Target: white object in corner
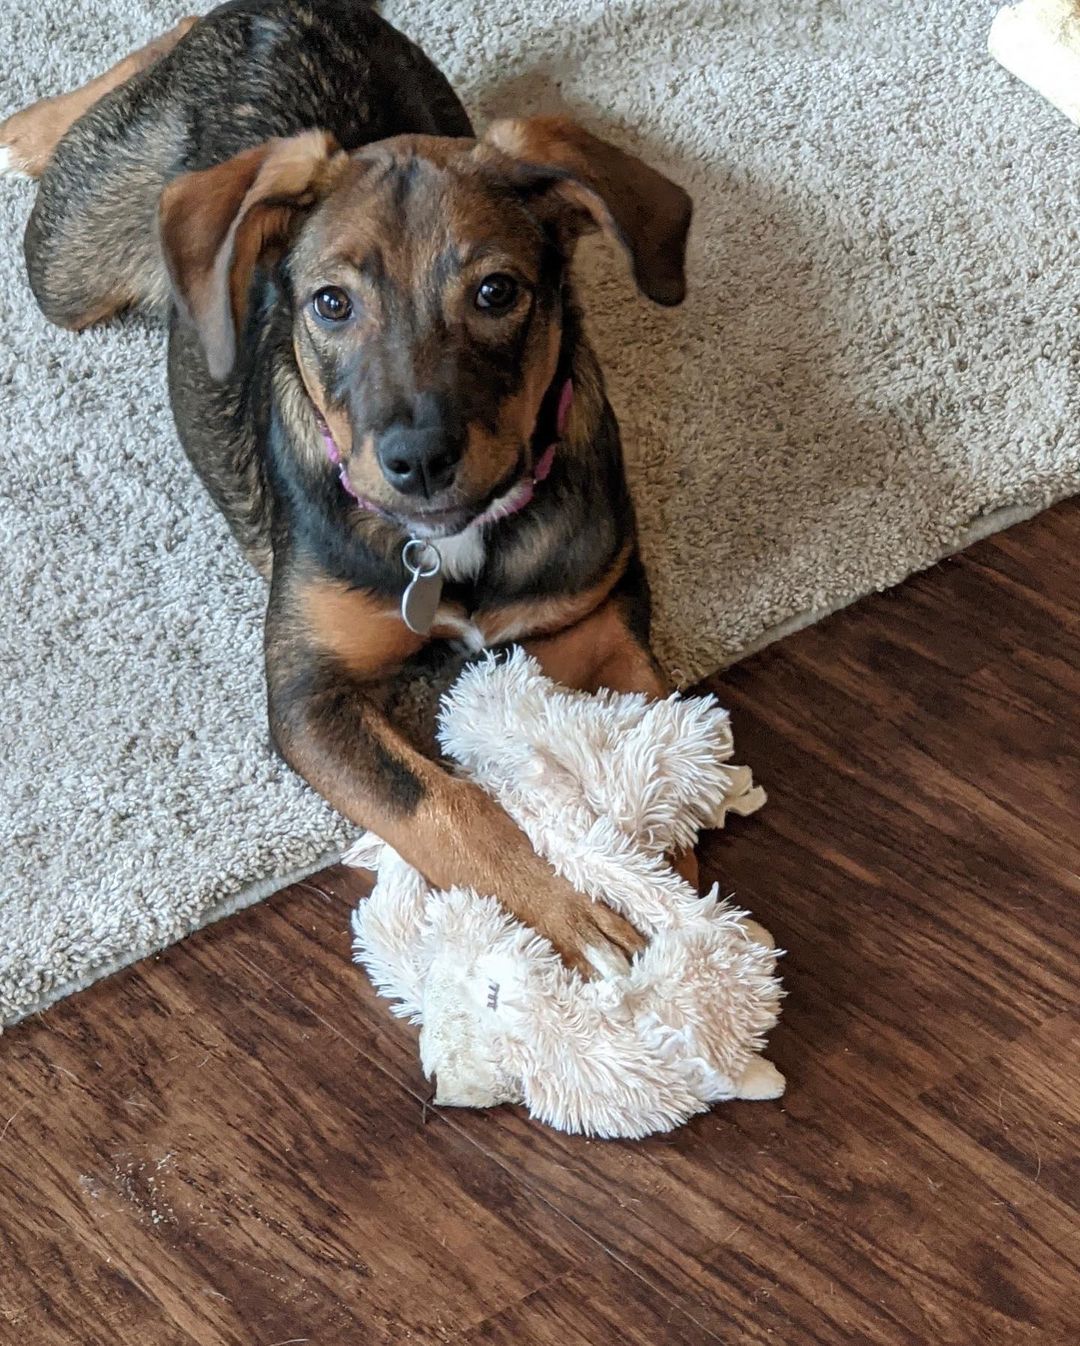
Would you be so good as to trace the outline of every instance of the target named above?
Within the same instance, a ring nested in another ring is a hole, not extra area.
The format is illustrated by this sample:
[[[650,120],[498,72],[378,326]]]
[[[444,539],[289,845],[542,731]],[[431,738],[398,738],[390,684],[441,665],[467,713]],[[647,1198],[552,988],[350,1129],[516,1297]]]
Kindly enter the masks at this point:
[[[1080,0],[1023,0],[1018,4],[1002,9],[993,20],[988,40],[989,53],[1008,70],[1039,93],[1075,123],[1080,126]]]

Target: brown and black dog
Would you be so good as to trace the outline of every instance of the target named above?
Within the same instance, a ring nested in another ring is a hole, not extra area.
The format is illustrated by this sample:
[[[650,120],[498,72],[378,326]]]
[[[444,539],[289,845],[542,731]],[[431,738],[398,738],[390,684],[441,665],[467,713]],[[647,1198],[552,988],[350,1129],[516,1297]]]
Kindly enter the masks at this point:
[[[428,59],[360,0],[237,0],[187,22],[81,90],[33,106],[0,126],[0,162],[41,179],[25,242],[31,287],[46,317],[77,329],[136,305],[171,313],[169,376],[174,414],[184,448],[252,564],[270,581],[265,657],[271,731],[281,755],[348,819],[379,834],[438,886],[469,885],[495,896],[582,969],[592,952],[635,951],[641,939],[625,921],[559,879],[493,801],[438,763],[431,733],[403,729],[397,712],[419,681],[438,686],[480,650],[521,642],[553,677],[578,688],[667,693],[648,646],[648,600],[615,420],[573,296],[568,265],[578,236],[599,226],[626,248],[640,291],[661,305],[681,302],[690,202],[684,191],[636,159],[560,118],[499,121],[477,139],[456,96]],[[414,556],[420,569],[442,567],[407,621],[402,606]]]

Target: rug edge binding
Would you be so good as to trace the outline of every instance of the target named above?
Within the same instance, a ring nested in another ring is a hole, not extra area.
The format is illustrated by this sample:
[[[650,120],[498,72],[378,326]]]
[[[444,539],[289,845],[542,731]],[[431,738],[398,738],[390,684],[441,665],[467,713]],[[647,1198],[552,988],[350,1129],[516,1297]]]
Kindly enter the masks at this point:
[[[339,847],[325,853],[311,862],[285,874],[254,881],[236,893],[213,904],[181,936],[147,943],[131,953],[122,954],[106,961],[84,974],[46,992],[14,1018],[0,1023],[0,1034],[68,997],[82,991],[124,969],[164,951],[208,926],[239,912],[339,861],[345,848]]]
[[[978,517],[962,529],[955,540],[947,544],[937,555],[911,570],[901,578],[878,589],[863,591],[846,596],[827,606],[798,613],[763,632],[744,647],[709,670],[693,675],[691,685],[724,671],[782,639],[799,632],[877,593],[889,592],[910,579],[963,552],[977,543],[1036,517],[1049,509],[1074,497],[1075,493],[1069,490],[1050,499],[1002,506]]]

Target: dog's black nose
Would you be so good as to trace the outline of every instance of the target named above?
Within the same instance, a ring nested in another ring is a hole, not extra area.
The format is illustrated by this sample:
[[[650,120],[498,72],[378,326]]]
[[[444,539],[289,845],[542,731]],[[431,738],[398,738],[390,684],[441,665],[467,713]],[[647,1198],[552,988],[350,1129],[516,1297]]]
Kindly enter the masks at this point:
[[[397,491],[407,495],[419,495],[430,498],[448,488],[453,482],[461,455],[461,445],[442,428],[424,428],[398,425],[385,431],[379,440],[377,451],[381,468],[386,479]]]

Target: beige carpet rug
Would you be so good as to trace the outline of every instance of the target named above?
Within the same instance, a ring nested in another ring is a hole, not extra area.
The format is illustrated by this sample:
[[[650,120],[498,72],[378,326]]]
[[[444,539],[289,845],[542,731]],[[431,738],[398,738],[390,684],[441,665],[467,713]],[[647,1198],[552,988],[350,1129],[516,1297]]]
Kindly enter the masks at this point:
[[[466,0],[389,0],[384,11],[442,62],[478,119],[562,108],[668,168],[697,198],[689,303],[674,313],[654,312],[634,297],[619,259],[592,248],[585,267],[591,318],[622,421],[656,593],[659,651],[682,679],[699,676],[793,622],[895,582],[999,521],[1029,513],[1080,487],[1076,266],[1080,169],[1076,130],[985,56],[992,5],[967,1],[793,0],[782,6],[723,0],[528,0],[493,6]],[[24,284],[19,244],[33,189],[0,182],[0,820],[0,1020],[10,1021],[314,867],[349,831],[273,760],[267,743],[259,666],[261,594],[181,460],[165,405],[161,334],[134,322],[75,337],[45,327]],[[0,114],[86,78],[193,8],[178,0],[8,0],[0,10]]]

